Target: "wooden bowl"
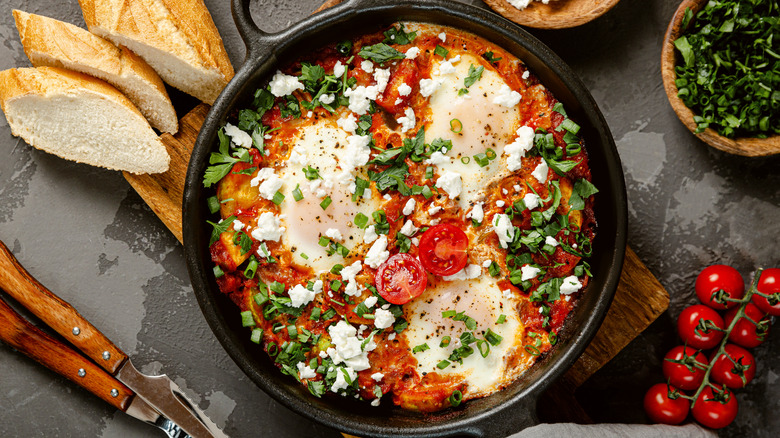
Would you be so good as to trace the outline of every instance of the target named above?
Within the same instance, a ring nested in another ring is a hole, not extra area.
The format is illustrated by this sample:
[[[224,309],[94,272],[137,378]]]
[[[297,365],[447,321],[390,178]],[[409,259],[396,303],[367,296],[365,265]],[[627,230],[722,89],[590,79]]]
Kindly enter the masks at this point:
[[[766,156],[780,153],[780,136],[775,135],[764,139],[745,137],[731,139],[721,136],[711,127],[700,133],[695,133],[697,126],[693,119],[694,115],[693,111],[686,106],[678,96],[678,90],[675,84],[676,76],[675,70],[678,60],[678,55],[673,43],[683,32],[682,23],[686,8],[690,8],[695,15],[709,0],[683,0],[672,19],[667,29],[662,48],[661,61],[661,69],[664,87],[669,101],[678,117],[686,127],[700,139],[714,148],[730,153],[745,156]]]
[[[538,1],[533,1],[525,9],[520,10],[511,5],[507,0],[484,0],[492,9],[506,18],[521,25],[542,29],[558,29],[575,27],[586,23],[602,15],[612,8],[620,0],[550,0],[548,4],[544,4]]]

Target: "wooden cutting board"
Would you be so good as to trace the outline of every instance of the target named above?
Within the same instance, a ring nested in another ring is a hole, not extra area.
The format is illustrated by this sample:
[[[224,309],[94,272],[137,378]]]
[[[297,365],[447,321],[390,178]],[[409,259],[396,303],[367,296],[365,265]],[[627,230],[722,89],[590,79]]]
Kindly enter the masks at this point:
[[[629,246],[617,292],[603,324],[593,340],[579,359],[566,374],[547,391],[540,401],[540,416],[545,421],[573,421],[585,423],[590,421],[574,398],[574,391],[592,375],[611,359],[667,309],[669,302],[668,294]],[[182,243],[182,197],[188,161],[199,130],[209,109],[208,105],[200,104],[181,119],[179,132],[175,135],[163,134],[161,138],[171,156],[170,169],[165,173],[153,175],[136,175],[124,173],[126,179],[175,236]]]

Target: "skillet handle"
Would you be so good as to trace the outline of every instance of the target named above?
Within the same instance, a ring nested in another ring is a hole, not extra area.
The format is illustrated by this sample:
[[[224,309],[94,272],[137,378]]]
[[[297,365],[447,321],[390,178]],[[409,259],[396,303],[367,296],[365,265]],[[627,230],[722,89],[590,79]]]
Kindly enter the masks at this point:
[[[538,393],[530,393],[525,399],[514,405],[510,408],[504,407],[498,407],[491,411],[490,415],[475,421],[463,432],[463,436],[485,438],[503,438],[514,434],[526,428],[541,424],[537,414]],[[502,412],[495,412],[495,409],[500,409]]]

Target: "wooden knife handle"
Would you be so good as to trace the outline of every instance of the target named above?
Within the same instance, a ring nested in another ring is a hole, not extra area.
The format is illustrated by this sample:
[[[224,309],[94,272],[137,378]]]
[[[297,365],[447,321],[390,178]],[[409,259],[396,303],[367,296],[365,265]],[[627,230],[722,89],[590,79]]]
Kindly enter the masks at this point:
[[[19,315],[4,301],[0,298],[0,339],[50,369],[88,390],[116,408],[125,411],[134,397],[134,392],[93,363],[70,348],[35,327]]]
[[[2,241],[0,241],[0,286],[16,300],[81,351],[101,367],[113,375],[128,357],[105,336],[75,310],[72,306],[55,295],[42,285],[25,270]]]

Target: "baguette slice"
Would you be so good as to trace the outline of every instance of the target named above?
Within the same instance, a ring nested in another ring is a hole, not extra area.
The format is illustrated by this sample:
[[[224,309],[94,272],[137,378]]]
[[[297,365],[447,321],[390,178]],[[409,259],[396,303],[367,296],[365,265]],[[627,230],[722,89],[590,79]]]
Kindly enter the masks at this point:
[[[107,81],[126,95],[149,121],[152,126],[163,132],[175,133],[178,129],[178,118],[161,79],[145,61],[124,47],[118,48],[108,41],[76,26],[46,17],[15,10],[13,13],[24,50],[34,67],[46,66],[67,68],[91,75]]]
[[[202,0],[79,0],[85,21],[90,31],[119,45],[124,45],[140,56],[153,67],[165,82],[211,105],[234,74],[233,68],[227,55],[221,38],[209,12]]]
[[[158,173],[167,171],[170,159],[165,147],[138,109],[122,94],[104,81],[81,73],[54,67],[10,69],[0,72],[0,106],[5,114],[13,135],[19,136],[32,146],[69,160],[138,174],[145,173]]]

